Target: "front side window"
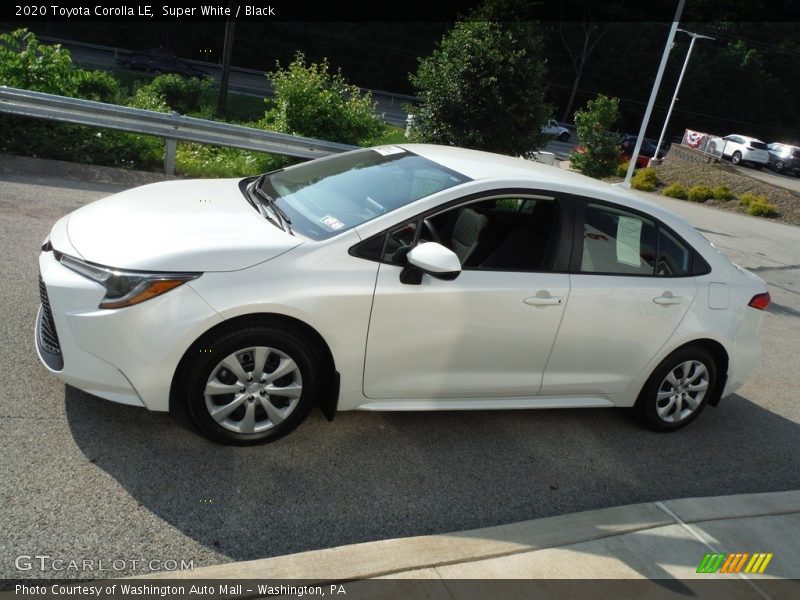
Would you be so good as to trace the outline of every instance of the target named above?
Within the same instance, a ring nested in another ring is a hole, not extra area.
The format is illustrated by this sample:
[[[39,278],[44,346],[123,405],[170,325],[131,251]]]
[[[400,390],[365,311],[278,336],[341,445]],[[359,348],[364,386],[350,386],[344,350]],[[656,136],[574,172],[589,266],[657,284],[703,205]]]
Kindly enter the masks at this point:
[[[399,147],[383,147],[348,153],[306,163],[273,173],[264,179],[261,187],[289,217],[294,231],[316,240],[325,239],[347,230],[427,196],[468,181],[467,177]]]
[[[559,216],[558,201],[551,197],[522,197],[510,196],[489,199],[460,205],[424,219],[405,224],[389,232],[383,256],[383,261],[397,264],[404,251],[416,244],[433,241],[441,244],[453,251],[458,257],[463,269],[479,270],[538,271],[549,269],[549,259],[555,242]]]

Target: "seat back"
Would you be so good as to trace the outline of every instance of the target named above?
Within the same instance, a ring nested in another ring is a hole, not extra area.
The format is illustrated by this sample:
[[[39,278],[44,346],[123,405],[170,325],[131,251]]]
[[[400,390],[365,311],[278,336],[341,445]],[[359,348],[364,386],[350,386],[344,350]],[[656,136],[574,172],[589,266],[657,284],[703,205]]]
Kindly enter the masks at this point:
[[[489,221],[487,217],[470,208],[464,208],[459,214],[454,226],[451,241],[453,250],[456,254],[463,266],[467,265],[470,258],[475,252],[478,246],[482,233],[488,227]]]

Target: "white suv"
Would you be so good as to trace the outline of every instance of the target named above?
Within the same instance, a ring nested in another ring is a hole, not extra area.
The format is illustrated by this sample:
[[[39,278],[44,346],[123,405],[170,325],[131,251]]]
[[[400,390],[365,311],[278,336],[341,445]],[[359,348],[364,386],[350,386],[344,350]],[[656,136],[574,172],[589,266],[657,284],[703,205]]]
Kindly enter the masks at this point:
[[[709,151],[713,154],[721,153],[722,158],[729,158],[733,164],[748,163],[759,170],[768,163],[769,158],[768,147],[764,142],[755,138],[735,134],[731,134],[722,138],[713,138],[710,142],[708,147]]]
[[[555,138],[562,142],[568,142],[570,138],[570,131],[561,125],[554,119],[549,119],[546,125],[542,127],[541,131],[542,133]]]

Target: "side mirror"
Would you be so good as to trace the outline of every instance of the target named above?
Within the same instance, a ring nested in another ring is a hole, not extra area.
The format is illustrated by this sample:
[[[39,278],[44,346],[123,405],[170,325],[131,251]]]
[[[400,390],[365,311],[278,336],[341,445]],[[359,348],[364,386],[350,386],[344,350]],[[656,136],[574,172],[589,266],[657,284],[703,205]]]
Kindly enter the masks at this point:
[[[407,253],[406,258],[408,264],[401,273],[400,279],[402,283],[417,285],[421,283],[422,274],[427,274],[433,277],[444,280],[454,280],[461,272],[461,264],[455,253],[438,243],[428,242],[416,246]]]

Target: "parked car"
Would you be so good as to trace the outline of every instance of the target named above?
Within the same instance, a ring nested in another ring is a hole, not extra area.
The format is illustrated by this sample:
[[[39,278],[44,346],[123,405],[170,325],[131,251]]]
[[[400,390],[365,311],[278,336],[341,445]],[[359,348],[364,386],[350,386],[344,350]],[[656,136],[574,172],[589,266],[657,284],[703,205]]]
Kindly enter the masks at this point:
[[[779,173],[793,173],[797,176],[800,176],[800,147],[779,143],[772,143],[767,145],[769,155],[768,164],[773,170]]]
[[[35,332],[38,355],[47,369],[64,382],[115,402],[163,411],[185,405],[198,429],[213,440],[239,445],[272,440],[296,427],[316,404],[332,419],[337,410],[397,411],[590,407],[632,407],[648,428],[676,430],[743,385],[759,357],[758,328],[770,298],[763,280],[730,262],[683,219],[628,192],[580,175],[520,159],[452,147],[407,145],[355,150],[250,178],[163,182],[128,190],[79,208],[56,222],[39,256],[41,302]]]
[[[129,69],[143,71],[157,75],[173,73],[187,77],[210,78],[210,74],[179,58],[170,49],[160,48],[155,48],[146,50],[134,52],[128,56],[117,58],[117,62],[122,66]]]
[[[712,138],[709,143],[707,150],[713,154],[721,153],[722,158],[729,158],[733,164],[748,164],[759,170],[768,163],[769,156],[767,146],[763,141],[750,137],[736,134],[732,134],[721,138]]]
[[[636,163],[636,168],[642,168],[647,167],[649,160],[657,155],[659,159],[665,157],[670,147],[670,142],[663,141],[660,148],[656,150],[657,141],[645,137],[642,142]],[[620,138],[621,158],[624,161],[630,161],[633,154],[638,136],[625,134]]]
[[[551,136],[563,142],[568,142],[571,135],[569,129],[560,124],[554,119],[549,119],[546,125],[542,127],[541,132],[549,136]]]

